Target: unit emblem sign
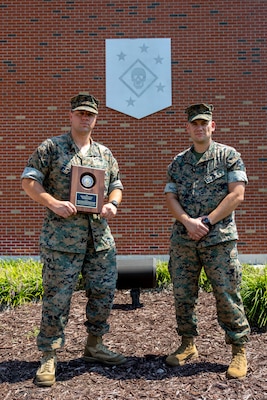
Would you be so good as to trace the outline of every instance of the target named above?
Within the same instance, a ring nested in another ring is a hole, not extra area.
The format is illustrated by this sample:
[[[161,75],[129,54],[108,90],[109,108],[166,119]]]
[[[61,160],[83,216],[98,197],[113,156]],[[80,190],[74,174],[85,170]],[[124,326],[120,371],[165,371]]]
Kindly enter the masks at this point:
[[[140,39],[106,39],[106,105],[110,108],[131,116],[135,118],[140,119],[168,107],[172,105],[171,70],[171,40],[168,38],[145,38]]]
[[[70,196],[70,200],[76,207],[78,211],[88,213],[100,213],[103,206],[104,200],[104,184],[105,170],[81,166],[72,166],[71,171],[71,181]]]

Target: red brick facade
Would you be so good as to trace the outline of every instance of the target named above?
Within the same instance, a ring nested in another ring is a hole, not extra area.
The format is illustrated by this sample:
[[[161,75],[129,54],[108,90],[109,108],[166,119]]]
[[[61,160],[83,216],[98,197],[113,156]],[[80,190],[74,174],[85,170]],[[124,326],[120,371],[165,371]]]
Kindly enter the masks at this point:
[[[42,139],[68,131],[69,99],[80,91],[88,90],[101,100],[100,113],[93,137],[109,147],[119,161],[123,183],[125,187],[123,201],[112,227],[116,239],[119,255],[159,255],[168,253],[168,241],[172,220],[166,209],[163,192],[167,165],[177,153],[189,145],[185,127],[185,109],[189,104],[200,101],[213,103],[215,107],[214,116],[217,126],[214,139],[237,148],[245,161],[249,178],[245,201],[236,213],[240,236],[239,252],[245,254],[266,254],[267,208],[267,90],[266,80],[267,2],[263,0],[167,1],[128,1],[26,0],[16,1],[0,0],[1,18],[1,103],[2,117],[0,139],[0,156],[1,234],[0,255],[38,255],[38,240],[43,210],[26,196],[21,189],[20,176],[29,155]],[[173,106],[139,120],[105,107],[105,38],[171,38],[172,54],[172,84]]]

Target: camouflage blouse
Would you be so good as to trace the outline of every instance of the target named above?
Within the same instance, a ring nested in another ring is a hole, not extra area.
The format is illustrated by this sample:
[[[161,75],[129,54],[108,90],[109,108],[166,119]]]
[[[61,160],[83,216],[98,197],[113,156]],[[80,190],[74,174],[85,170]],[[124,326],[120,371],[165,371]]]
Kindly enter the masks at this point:
[[[197,162],[192,147],[177,155],[168,167],[167,174],[167,182],[165,188],[165,193],[170,192],[175,193],[181,206],[190,217],[195,218],[208,214],[215,209],[228,193],[228,183],[241,181],[247,183],[248,181],[244,164],[239,153],[233,148],[213,141],[208,149]],[[238,234],[233,212],[227,217],[215,224],[207,235],[198,242],[198,247],[203,247],[216,244],[224,241],[235,240],[238,238]],[[185,228],[179,221],[175,221],[172,232],[171,239],[172,243],[180,243],[195,244],[188,236]]]
[[[47,192],[59,200],[69,201],[71,165],[81,165],[96,168],[100,168],[105,170],[105,196],[107,196],[115,189],[123,189],[120,177],[118,164],[116,160],[109,149],[101,144],[92,141],[90,148],[86,155],[82,154],[74,142],[70,133],[44,140],[29,158],[27,165],[22,174],[21,178],[29,178],[38,181],[44,188]],[[114,240],[106,219],[96,214],[87,214],[79,212],[75,215],[65,219],[53,213],[50,209],[46,209],[46,212],[40,236],[40,245],[44,247],[66,252],[85,253],[89,237],[92,232],[95,251],[100,251],[115,246]]]

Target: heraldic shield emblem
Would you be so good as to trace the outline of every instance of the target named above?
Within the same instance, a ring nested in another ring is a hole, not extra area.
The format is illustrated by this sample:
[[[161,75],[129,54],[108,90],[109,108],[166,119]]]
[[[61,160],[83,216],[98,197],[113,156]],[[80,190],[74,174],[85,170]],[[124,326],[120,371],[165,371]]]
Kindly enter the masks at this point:
[[[159,111],[172,105],[171,68],[171,39],[163,38],[165,39],[106,39],[106,106],[110,108],[139,119]]]

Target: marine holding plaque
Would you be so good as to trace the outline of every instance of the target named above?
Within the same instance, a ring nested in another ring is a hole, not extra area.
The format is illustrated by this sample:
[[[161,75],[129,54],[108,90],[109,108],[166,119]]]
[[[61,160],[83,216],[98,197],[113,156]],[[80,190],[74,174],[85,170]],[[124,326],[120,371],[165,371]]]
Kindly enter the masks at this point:
[[[69,308],[73,291],[76,286],[76,279],[81,272],[83,276],[88,302],[86,306],[86,323],[87,337],[83,360],[90,362],[99,362],[110,365],[117,365],[127,361],[124,356],[108,349],[102,342],[102,336],[109,331],[108,319],[112,308],[117,279],[116,254],[115,242],[109,226],[108,221],[116,216],[117,208],[121,201],[123,187],[121,182],[118,164],[111,151],[103,145],[94,141],[91,136],[96,123],[98,111],[98,101],[89,94],[83,93],[71,98],[70,122],[71,128],[69,133],[57,136],[53,135],[40,144],[30,157],[22,175],[22,186],[28,196],[46,208],[46,212],[40,237],[40,258],[43,265],[43,285],[44,289],[40,330],[37,339],[38,348],[42,352],[41,365],[37,370],[35,382],[38,386],[52,386],[56,379],[56,350],[64,346],[64,332],[69,314]]]
[[[70,200],[76,207],[77,210],[81,212],[94,213],[100,213],[102,209],[104,201],[104,186],[105,170],[81,166],[72,165],[71,170],[71,179]]]

